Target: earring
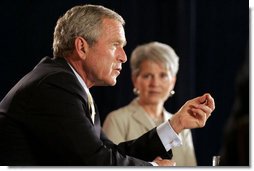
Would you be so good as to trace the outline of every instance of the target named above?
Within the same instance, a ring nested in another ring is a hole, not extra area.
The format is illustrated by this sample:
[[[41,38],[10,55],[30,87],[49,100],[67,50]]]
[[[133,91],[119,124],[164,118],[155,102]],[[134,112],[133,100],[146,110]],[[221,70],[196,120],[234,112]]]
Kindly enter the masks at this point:
[[[133,92],[135,95],[139,95],[140,91],[136,88],[133,88]]]
[[[171,89],[169,97],[171,97],[176,93],[174,92],[176,91],[172,90]]]

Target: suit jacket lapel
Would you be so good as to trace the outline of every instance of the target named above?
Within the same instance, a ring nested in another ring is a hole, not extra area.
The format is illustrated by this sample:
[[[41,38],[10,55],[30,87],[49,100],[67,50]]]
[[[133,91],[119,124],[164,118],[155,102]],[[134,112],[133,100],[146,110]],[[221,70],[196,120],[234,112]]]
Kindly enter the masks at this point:
[[[93,125],[93,123],[91,117],[91,116],[88,105],[88,98],[86,93],[84,89],[77,78],[75,74],[64,58],[53,58],[52,60],[58,64],[59,65],[60,65],[72,74],[75,79],[74,79],[76,82],[77,87],[76,85],[75,88],[70,88],[72,92],[79,97],[83,102],[83,106],[85,113],[85,114],[88,118]],[[98,113],[97,109],[96,111],[96,115]]]

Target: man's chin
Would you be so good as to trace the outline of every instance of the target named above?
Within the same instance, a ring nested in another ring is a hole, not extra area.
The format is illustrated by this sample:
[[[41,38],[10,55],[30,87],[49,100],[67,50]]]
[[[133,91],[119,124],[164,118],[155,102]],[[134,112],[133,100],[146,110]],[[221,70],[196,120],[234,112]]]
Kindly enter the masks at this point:
[[[116,79],[113,80],[101,82],[95,86],[115,86],[117,82]]]
[[[109,79],[108,86],[115,86],[117,82],[116,78],[117,78],[117,76],[114,78],[110,80]]]
[[[115,86],[117,82],[116,79],[114,80],[110,83],[109,82],[108,86]]]

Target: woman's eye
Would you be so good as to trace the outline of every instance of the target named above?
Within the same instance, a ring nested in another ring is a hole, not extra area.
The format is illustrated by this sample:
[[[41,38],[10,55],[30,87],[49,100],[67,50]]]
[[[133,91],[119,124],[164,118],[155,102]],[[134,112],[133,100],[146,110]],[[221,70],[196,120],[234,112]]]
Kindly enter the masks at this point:
[[[150,75],[152,74],[144,74],[142,77],[146,79],[153,77]]]
[[[163,75],[162,73],[160,77],[165,80],[168,79],[169,79],[169,75],[165,73]]]

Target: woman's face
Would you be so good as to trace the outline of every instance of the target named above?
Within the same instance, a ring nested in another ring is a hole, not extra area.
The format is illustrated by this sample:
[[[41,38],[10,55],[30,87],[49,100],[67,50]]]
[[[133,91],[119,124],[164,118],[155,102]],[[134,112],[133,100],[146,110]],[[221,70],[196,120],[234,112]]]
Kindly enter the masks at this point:
[[[165,104],[164,103],[168,98],[170,94],[170,92],[173,88],[174,87],[176,78],[172,76],[170,72],[165,66],[163,63],[158,63],[150,60],[146,60],[141,63],[140,67],[140,71],[138,75],[137,76],[133,78],[134,87],[139,91],[139,99],[141,104],[150,105],[155,105],[161,103]]]

